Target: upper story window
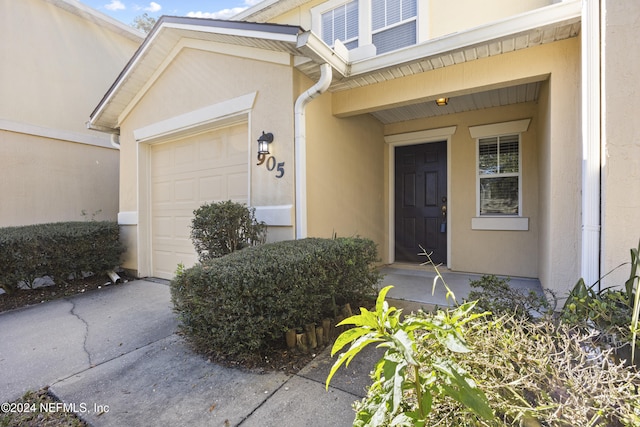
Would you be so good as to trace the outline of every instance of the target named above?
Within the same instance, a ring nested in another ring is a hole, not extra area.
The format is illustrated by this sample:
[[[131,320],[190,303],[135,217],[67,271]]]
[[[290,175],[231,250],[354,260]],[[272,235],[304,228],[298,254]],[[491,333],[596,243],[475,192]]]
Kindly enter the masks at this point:
[[[359,26],[359,19],[358,0],[354,0],[334,8],[321,14],[321,35],[324,42],[333,47],[336,40],[340,40],[348,49],[352,49],[358,47]]]
[[[377,54],[381,54],[417,43],[417,0],[371,0],[371,17],[372,41],[377,50]]]
[[[520,138],[518,134],[478,139],[478,189],[479,215],[520,215],[520,197],[521,191],[520,180]]]
[[[425,23],[427,10],[418,0],[328,0],[311,8],[312,30],[321,37],[324,42],[332,48],[338,39],[350,52],[353,57],[361,59],[377,54],[382,54],[425,41],[428,35],[426,24],[420,26],[419,21]]]

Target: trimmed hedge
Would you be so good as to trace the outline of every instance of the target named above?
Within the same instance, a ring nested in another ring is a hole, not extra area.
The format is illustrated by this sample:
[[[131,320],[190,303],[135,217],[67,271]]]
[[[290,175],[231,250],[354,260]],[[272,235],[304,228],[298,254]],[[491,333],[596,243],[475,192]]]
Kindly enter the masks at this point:
[[[373,266],[377,259],[377,248],[371,240],[356,238],[321,239],[311,238],[302,240],[278,242],[244,249],[216,259],[212,259],[180,272],[171,283],[172,301],[181,321],[181,329],[199,351],[221,357],[236,359],[250,359],[272,347],[277,339],[284,345],[284,331],[313,322],[319,323],[323,318],[333,316],[334,304],[354,303],[369,299],[374,301],[380,276]]]
[[[119,228],[116,222],[99,221],[90,222],[67,222],[0,228],[0,286],[8,293],[17,290],[21,281],[30,286],[36,278],[48,276],[57,284],[66,282],[70,276],[81,277],[83,272],[102,273],[116,268],[120,263],[120,256],[125,251],[119,240]]]

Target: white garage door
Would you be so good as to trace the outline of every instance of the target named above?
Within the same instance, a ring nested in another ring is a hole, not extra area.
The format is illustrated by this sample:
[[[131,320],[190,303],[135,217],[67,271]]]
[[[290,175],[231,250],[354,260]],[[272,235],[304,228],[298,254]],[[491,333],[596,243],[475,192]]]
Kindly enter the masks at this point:
[[[173,278],[178,264],[182,263],[188,268],[198,260],[190,238],[190,228],[194,210],[207,202],[231,200],[242,203],[248,203],[248,179],[247,124],[241,124],[200,134],[175,141],[153,145],[151,149],[151,230],[152,264],[153,276],[168,279]]]

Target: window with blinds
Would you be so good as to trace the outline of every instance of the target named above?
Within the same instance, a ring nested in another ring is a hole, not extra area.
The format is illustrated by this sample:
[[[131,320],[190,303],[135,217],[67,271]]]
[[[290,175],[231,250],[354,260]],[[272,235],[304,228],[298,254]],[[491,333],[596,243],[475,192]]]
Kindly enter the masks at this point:
[[[498,137],[482,138],[478,140],[479,215],[520,215],[520,182],[520,139],[518,134]]]
[[[328,45],[333,47],[336,40],[340,40],[348,49],[352,49],[358,47],[358,38],[359,32],[358,23],[359,19],[358,4],[358,0],[353,0],[326,12],[322,13],[321,18],[321,32],[323,41]]]
[[[372,0],[371,6],[372,16],[372,40],[376,48],[378,54],[384,53],[412,45],[417,43],[417,0]]]

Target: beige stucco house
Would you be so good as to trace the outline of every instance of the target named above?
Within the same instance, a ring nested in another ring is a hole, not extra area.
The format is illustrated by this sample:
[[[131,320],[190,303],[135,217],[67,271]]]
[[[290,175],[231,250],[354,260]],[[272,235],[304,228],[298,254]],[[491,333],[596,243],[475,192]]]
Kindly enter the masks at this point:
[[[111,136],[86,129],[87,112],[92,109],[142,42],[143,35],[121,23],[89,8],[74,0],[0,0],[0,195],[0,227],[83,219],[82,211],[88,218],[116,220],[118,210],[119,172],[119,152],[111,143]]]
[[[634,0],[494,0],[483,2],[468,0],[266,0],[229,21],[163,16],[90,116],[91,127],[118,135],[120,147],[120,223],[129,249],[125,266],[141,276],[171,277],[179,261],[189,265],[196,259],[188,236],[192,210],[207,201],[233,199],[255,207],[258,218],[268,223],[270,240],[356,235],[372,238],[379,246],[383,263],[417,262],[418,244],[433,252],[435,260],[457,271],[539,278],[543,286],[564,294],[583,275],[590,283],[626,259],[640,237],[640,165],[639,82],[640,54],[634,45],[640,14],[640,4]],[[273,134],[267,153],[258,155],[258,139]]]

